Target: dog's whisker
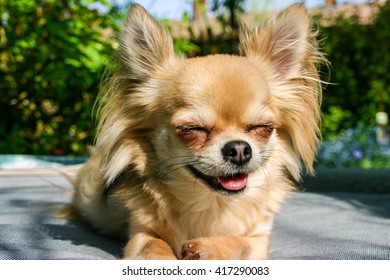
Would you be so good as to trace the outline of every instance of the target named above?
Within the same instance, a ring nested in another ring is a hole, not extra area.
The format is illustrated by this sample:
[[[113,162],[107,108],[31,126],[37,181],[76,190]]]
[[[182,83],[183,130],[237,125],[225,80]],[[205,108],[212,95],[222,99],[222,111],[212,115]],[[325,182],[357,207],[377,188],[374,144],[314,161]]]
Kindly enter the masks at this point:
[[[179,162],[170,163],[169,165],[165,165],[158,170],[157,171],[156,173],[165,177],[171,173],[178,170],[185,168],[189,165],[199,164],[199,160],[188,157],[186,161],[183,160]]]

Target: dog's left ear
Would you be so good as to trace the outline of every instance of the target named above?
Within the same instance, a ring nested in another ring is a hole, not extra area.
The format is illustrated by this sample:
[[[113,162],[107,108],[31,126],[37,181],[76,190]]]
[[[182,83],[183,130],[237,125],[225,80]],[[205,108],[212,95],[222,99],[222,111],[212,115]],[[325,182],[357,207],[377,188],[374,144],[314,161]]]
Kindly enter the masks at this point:
[[[252,31],[242,32],[240,38],[240,49],[243,55],[250,57],[253,56],[259,56],[272,63],[275,68],[277,74],[284,78],[291,77],[298,74],[306,53],[311,30],[310,20],[302,4],[296,4],[287,9],[268,21],[261,27]]]
[[[263,69],[269,81],[274,100],[273,105],[279,109],[282,126],[278,132],[285,132],[286,141],[290,142],[295,153],[305,164],[308,171],[313,174],[313,164],[320,137],[319,122],[320,124],[321,85],[316,64],[327,61],[318,49],[318,45],[312,28],[310,19],[302,4],[292,6],[272,19],[268,21],[261,27],[252,31],[243,30],[240,37],[240,49],[242,54],[253,61]]]

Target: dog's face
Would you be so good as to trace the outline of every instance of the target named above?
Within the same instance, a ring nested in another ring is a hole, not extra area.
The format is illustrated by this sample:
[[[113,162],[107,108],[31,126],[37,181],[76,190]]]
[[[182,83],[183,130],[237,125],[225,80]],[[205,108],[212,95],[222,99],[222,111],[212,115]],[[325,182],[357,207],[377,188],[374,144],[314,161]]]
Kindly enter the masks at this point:
[[[105,177],[108,183],[121,174],[128,162],[142,173],[153,176],[170,186],[200,186],[205,190],[213,190],[221,194],[235,194],[263,183],[276,170],[287,170],[287,175],[298,181],[302,162],[309,172],[313,171],[312,166],[319,137],[319,128],[321,93],[316,64],[322,57],[317,48],[309,19],[302,6],[294,6],[254,31],[243,30],[240,39],[241,56],[217,55],[188,59],[176,56],[173,51],[172,39],[167,30],[154,21],[143,8],[135,5],[130,9],[120,42],[120,56],[122,68],[114,77],[102,99],[109,102],[104,106],[97,143],[105,149],[107,170]]]
[[[157,135],[154,144],[158,152],[159,166],[163,168],[171,178],[183,178],[183,170],[187,181],[200,183],[222,194],[233,194],[243,191],[247,185],[249,176],[257,172],[272,154],[272,150],[276,144],[278,120],[274,112],[272,96],[267,82],[264,75],[258,67],[245,57],[236,57],[221,55],[185,60],[177,66],[172,76],[168,76],[160,94],[163,98],[158,102],[166,106],[160,106],[159,123],[156,130]]]

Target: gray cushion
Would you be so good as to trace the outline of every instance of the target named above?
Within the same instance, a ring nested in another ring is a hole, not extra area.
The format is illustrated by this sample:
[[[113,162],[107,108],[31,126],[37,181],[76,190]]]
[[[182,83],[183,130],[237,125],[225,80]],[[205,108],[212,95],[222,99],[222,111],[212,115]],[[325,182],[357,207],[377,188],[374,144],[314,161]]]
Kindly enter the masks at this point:
[[[95,233],[88,225],[54,217],[60,206],[70,201],[71,193],[71,185],[64,177],[49,175],[31,176],[0,176],[0,259],[115,259],[121,256],[121,244],[117,241]]]
[[[271,259],[334,259],[338,260],[345,259],[390,259],[390,195],[380,194],[338,193],[298,193],[288,200],[277,217],[274,226],[270,256]]]
[[[390,194],[335,193],[297,193],[286,202],[276,219],[272,238],[270,259],[390,259]],[[37,173],[30,175],[8,172],[0,174],[0,259],[120,259],[123,243],[97,233],[86,224],[56,218],[53,214],[58,206],[70,201],[71,193],[71,185],[65,177],[57,173],[47,174]]]

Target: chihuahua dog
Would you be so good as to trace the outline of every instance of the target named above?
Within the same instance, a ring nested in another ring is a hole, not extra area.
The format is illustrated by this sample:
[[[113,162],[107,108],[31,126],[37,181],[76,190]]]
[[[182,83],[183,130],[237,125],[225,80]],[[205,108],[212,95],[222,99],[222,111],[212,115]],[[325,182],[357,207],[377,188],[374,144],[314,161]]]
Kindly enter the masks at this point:
[[[123,257],[130,259],[266,259],[268,254],[270,234],[274,216],[286,196],[296,189],[302,170],[313,174],[313,163],[320,138],[320,123],[321,83],[317,69],[318,64],[324,62],[324,56],[319,50],[310,19],[302,5],[294,5],[255,29],[243,28],[240,35],[240,55],[213,55],[187,59],[174,53],[172,39],[168,31],[151,17],[141,6],[134,4],[130,8],[120,38],[119,50],[113,71],[103,82],[98,101],[99,120],[95,146],[91,157],[78,174],[73,202],[74,210],[102,233],[127,239]]]

